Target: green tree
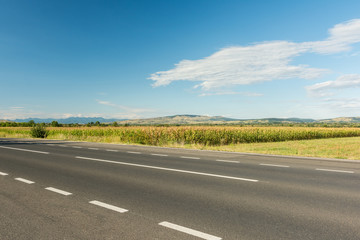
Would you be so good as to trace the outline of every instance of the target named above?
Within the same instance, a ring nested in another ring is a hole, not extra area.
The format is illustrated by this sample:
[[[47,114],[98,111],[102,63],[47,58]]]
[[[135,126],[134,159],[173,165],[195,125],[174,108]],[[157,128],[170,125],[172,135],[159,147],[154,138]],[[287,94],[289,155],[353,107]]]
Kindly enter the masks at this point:
[[[36,125],[35,124],[34,120],[30,120],[28,123],[28,126],[32,127]]]
[[[51,124],[52,127],[58,127],[61,125],[56,121],[52,121]]]

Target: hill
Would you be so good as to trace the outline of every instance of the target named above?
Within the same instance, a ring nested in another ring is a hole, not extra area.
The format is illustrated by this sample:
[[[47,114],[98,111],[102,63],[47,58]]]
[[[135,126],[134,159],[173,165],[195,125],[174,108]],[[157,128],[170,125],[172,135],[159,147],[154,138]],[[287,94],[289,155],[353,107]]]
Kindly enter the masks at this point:
[[[316,120],[310,119],[288,118],[283,119],[281,118],[252,119],[243,120],[223,117],[221,116],[213,116],[191,115],[173,115],[175,116],[170,116],[154,118],[142,119],[128,120],[119,122],[119,124],[142,125],[159,125],[163,124],[174,125],[199,124],[258,124],[262,124],[283,123],[307,123],[316,122]]]
[[[360,123],[360,117],[341,117],[337,118],[329,119],[319,120],[319,122],[328,123]]]
[[[121,121],[120,124],[142,125],[162,125],[160,124],[176,125],[181,124],[179,125],[194,124],[222,124],[234,121],[238,121],[235,119],[233,119],[220,116],[216,116],[210,117],[212,116],[192,115],[176,115],[172,116],[160,117],[156,118],[140,119],[129,120]]]
[[[37,123],[50,123],[53,121],[63,124],[72,124],[76,123],[81,124],[86,124],[91,122],[110,123],[116,122],[121,125],[129,124],[130,125],[198,125],[202,124],[207,125],[237,125],[248,124],[252,125],[261,124],[296,124],[300,123],[339,124],[356,124],[360,123],[360,117],[342,117],[330,119],[324,119],[320,120],[296,118],[274,118],[252,119],[240,119],[228,118],[221,116],[186,115],[174,115],[170,116],[142,119],[134,119],[130,120],[124,119],[107,119],[100,117],[75,117],[60,119],[49,118],[45,119],[36,118],[18,119],[10,121],[8,120],[0,120],[0,122],[28,122],[32,120]]]
[[[69,118],[60,119],[50,118],[44,119],[36,118],[18,119],[12,120],[15,122],[28,122],[32,120],[36,123],[50,123],[53,121],[57,121],[58,123],[65,124],[72,124],[76,123],[81,124],[86,124],[91,122],[95,122],[94,123],[98,121],[101,123],[108,123],[120,121],[122,121],[125,119],[107,119],[100,117],[71,117]]]

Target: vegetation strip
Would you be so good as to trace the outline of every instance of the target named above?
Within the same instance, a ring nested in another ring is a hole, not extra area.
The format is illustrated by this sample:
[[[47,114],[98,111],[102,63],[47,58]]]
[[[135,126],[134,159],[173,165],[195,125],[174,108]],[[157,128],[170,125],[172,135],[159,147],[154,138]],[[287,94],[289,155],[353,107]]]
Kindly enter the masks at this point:
[[[187,144],[199,144],[207,146],[218,146],[242,143],[273,142],[300,140],[346,137],[351,137],[360,136],[360,128],[350,128],[346,127],[340,128],[308,127],[244,127],[222,126],[198,126],[156,127],[149,126],[147,127],[48,127],[46,135],[47,138],[87,141],[95,141],[112,142],[131,143],[160,146],[166,145],[170,143]],[[0,130],[0,135],[16,135],[31,136],[31,128],[27,127],[2,127]]]

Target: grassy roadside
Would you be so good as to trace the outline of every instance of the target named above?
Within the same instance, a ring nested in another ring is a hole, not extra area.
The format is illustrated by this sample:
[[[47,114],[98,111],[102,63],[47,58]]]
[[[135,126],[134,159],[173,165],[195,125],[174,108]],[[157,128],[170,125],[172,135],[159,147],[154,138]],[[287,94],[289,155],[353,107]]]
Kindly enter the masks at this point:
[[[360,160],[360,137],[351,137],[347,138],[342,138],[322,139],[280,142],[262,143],[255,143],[239,144],[224,146],[214,146],[186,145],[182,146],[176,145],[168,145],[168,147],[180,147],[192,149],[211,150],[223,151],[251,153],[272,154],[277,155],[300,156],[310,157],[329,158]]]
[[[360,137],[347,137],[345,138],[332,138],[324,139],[302,140],[279,142],[255,143],[243,143],[215,146],[209,146],[198,144],[163,144],[162,147],[170,147],[194,149],[225,151],[238,152],[257,153],[281,155],[301,156],[344,159],[355,159],[360,160]],[[124,144],[124,142],[120,142],[118,137],[114,136],[88,136],[80,139],[77,137],[68,137],[70,136],[61,134],[51,135],[47,138],[50,139],[67,140],[110,143],[119,143]],[[29,128],[7,128],[5,132],[4,128],[0,133],[0,137],[25,138],[31,138]]]

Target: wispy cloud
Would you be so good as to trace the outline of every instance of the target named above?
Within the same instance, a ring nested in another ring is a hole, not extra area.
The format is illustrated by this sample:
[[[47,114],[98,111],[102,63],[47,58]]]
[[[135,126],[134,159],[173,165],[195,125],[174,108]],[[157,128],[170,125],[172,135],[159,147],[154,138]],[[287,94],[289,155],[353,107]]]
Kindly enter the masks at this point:
[[[318,78],[330,70],[325,69],[313,68],[307,65],[294,65],[290,63],[294,58],[302,54],[311,52],[321,54],[330,54],[350,50],[352,44],[360,42],[360,19],[355,19],[350,21],[338,24],[329,30],[329,37],[322,41],[296,43],[285,41],[276,41],[259,43],[249,46],[235,46],[224,48],[210,56],[197,60],[183,60],[176,64],[175,68],[165,71],[161,71],[151,74],[150,79],[154,81],[154,87],[167,85],[174,81],[188,81],[201,82],[195,87],[200,87],[206,91],[227,86],[232,87],[238,85],[244,85],[257,83],[281,79],[311,79]]]
[[[116,104],[113,103],[108,101],[96,100],[98,104],[109,106],[121,111],[120,113],[116,113],[116,116],[120,116],[124,118],[138,118],[142,116],[139,114],[152,112],[156,111],[154,109],[142,108],[133,108],[122,105]]]
[[[221,91],[219,92],[208,92],[200,94],[199,96],[206,96],[223,95],[240,95],[250,97],[259,97],[264,95],[260,93],[246,92],[237,92],[227,91],[223,92]]]
[[[22,110],[25,108],[23,107],[10,107],[11,110]]]
[[[335,25],[334,27],[329,30],[329,35],[330,35],[327,39],[323,41],[319,41],[311,42],[304,43],[304,45],[310,47],[311,51],[316,52],[322,54],[328,54],[340,52],[347,51],[351,49],[351,45],[360,42],[360,19],[354,19],[349,21]]]
[[[315,96],[321,97],[333,95],[332,90],[336,90],[349,88],[360,87],[360,75],[358,74],[347,74],[349,75],[344,75],[339,77],[334,81],[328,81],[319,83],[309,86],[306,87],[306,89],[310,95]]]

